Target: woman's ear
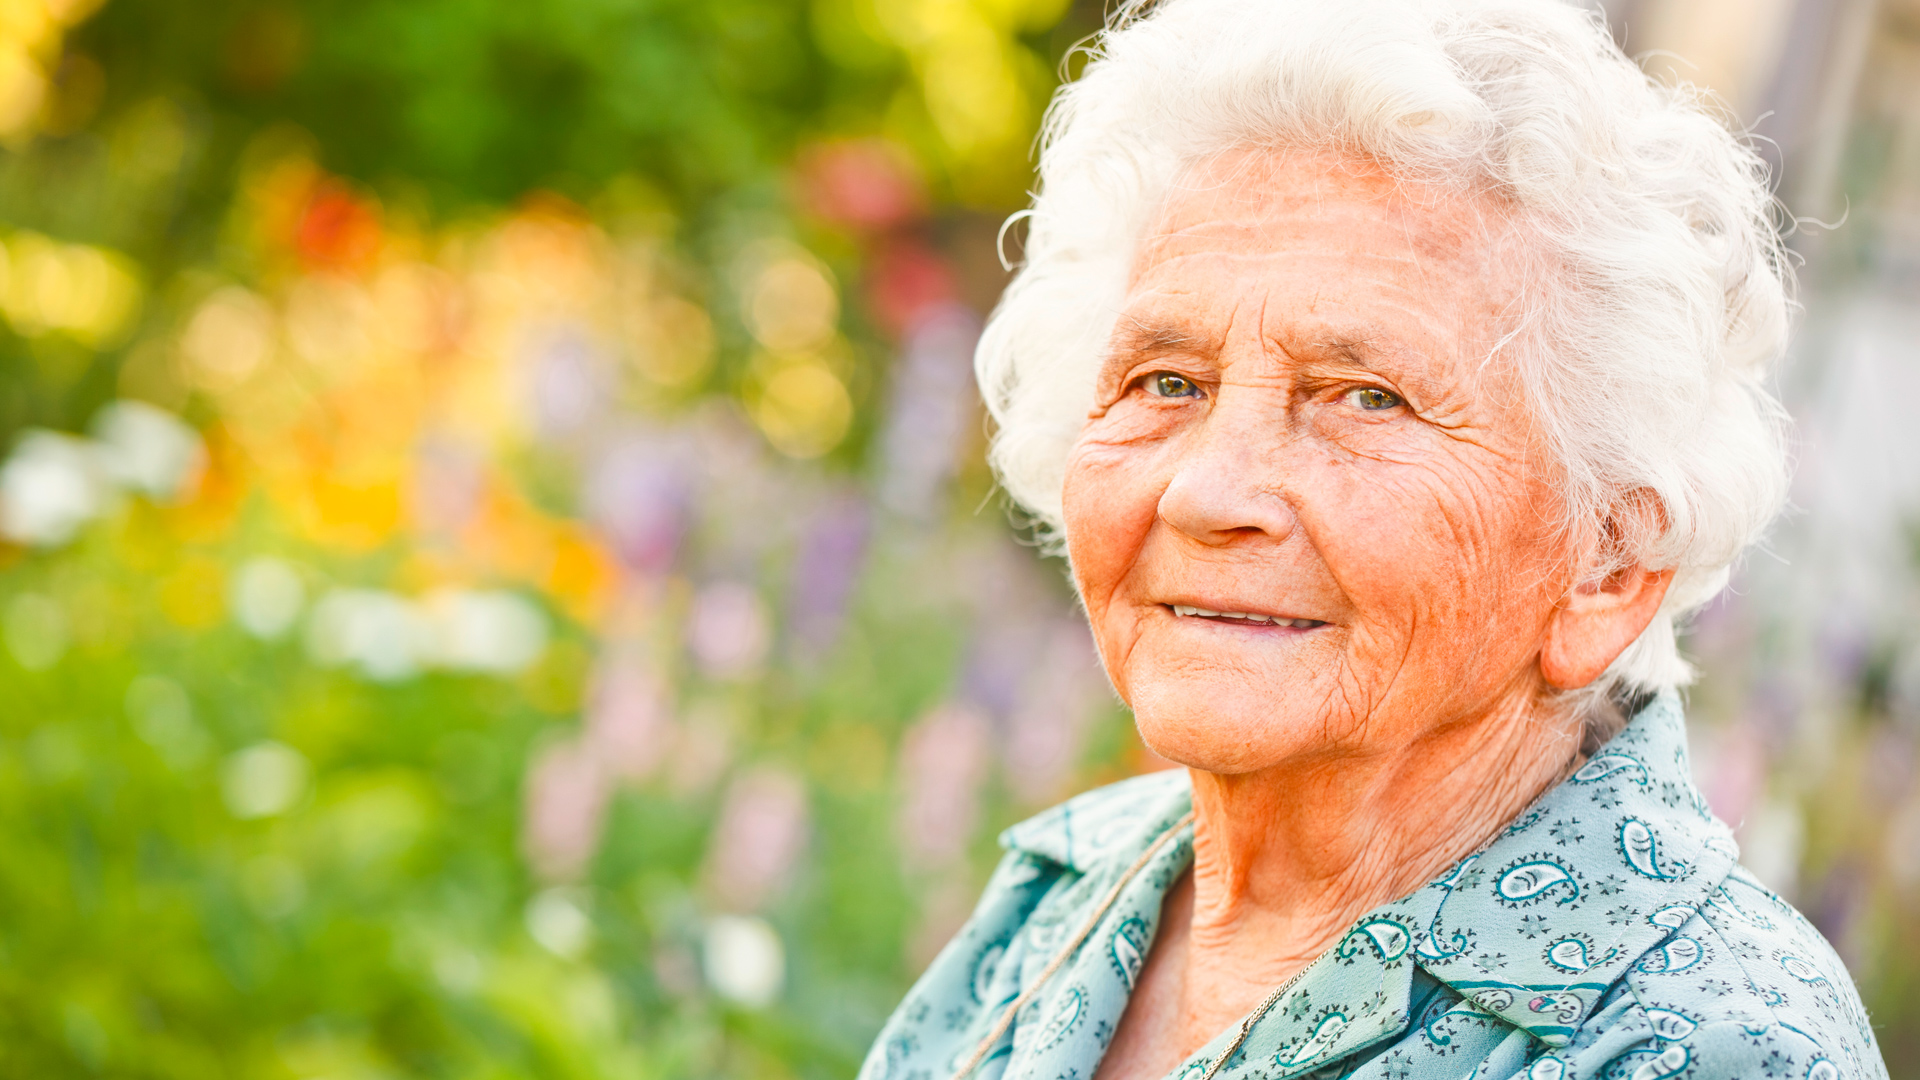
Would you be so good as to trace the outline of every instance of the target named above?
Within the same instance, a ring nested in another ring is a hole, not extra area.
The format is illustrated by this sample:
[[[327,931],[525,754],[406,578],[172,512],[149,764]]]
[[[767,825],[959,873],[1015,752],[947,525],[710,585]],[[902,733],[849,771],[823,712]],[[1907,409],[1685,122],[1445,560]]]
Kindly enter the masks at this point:
[[[1539,666],[1545,681],[1559,689],[1575,689],[1592,683],[1644,631],[1658,611],[1674,575],[1673,569],[1653,570],[1637,562],[1616,568],[1599,579],[1578,583],[1557,606],[1549,620]],[[1608,553],[1637,548],[1625,538],[1654,536],[1664,524],[1664,512],[1650,492],[1638,491],[1621,500],[1605,525],[1605,540],[1591,553],[1591,561],[1603,560]]]

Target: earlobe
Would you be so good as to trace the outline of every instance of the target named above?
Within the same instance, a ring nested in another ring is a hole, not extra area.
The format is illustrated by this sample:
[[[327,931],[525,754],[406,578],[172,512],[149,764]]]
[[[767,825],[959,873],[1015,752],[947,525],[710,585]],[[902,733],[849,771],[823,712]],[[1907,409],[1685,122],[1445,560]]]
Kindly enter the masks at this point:
[[[1550,617],[1540,659],[1541,674],[1548,683],[1558,689],[1575,689],[1592,683],[1646,629],[1658,611],[1675,572],[1671,569],[1655,571],[1635,564],[1601,581],[1576,587],[1563,599]]]

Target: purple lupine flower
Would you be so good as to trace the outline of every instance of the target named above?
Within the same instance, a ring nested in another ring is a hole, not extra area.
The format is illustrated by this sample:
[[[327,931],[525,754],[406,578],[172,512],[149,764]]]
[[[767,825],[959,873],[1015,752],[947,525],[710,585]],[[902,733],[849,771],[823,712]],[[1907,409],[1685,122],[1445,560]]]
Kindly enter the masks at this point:
[[[971,361],[980,330],[979,318],[968,308],[955,302],[924,307],[907,331],[905,351],[895,377],[887,427],[880,442],[882,473],[878,484],[881,504],[910,520],[928,521],[939,508],[942,491],[954,468],[976,401]]]
[[[839,634],[867,551],[870,523],[867,505],[857,492],[848,491],[828,500],[815,515],[803,534],[794,563],[787,608],[794,655],[804,664],[815,663],[830,651]]]
[[[608,541],[610,547],[628,568],[647,576],[662,574],[672,563],[686,528],[693,490],[683,448],[677,441],[656,434],[630,433],[614,441],[587,472],[582,498],[588,515]]]

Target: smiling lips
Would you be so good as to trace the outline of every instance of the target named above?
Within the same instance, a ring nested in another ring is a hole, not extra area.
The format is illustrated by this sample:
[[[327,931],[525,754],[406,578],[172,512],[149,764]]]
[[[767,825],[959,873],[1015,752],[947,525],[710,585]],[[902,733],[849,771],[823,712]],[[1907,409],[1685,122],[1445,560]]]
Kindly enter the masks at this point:
[[[1176,616],[1186,618],[1201,618],[1218,622],[1309,629],[1325,625],[1324,621],[1273,616],[1254,613],[1211,610],[1190,605],[1172,604],[1171,608]]]

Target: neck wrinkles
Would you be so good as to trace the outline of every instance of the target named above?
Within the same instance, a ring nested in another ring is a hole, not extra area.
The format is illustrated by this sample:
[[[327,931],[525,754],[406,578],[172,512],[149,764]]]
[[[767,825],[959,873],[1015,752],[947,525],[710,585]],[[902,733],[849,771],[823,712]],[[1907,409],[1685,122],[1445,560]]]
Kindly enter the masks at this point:
[[[1324,951],[1362,914],[1413,892],[1477,848],[1560,778],[1575,761],[1579,743],[1577,723],[1537,712],[1529,696],[1440,729],[1414,744],[1367,757],[1333,750],[1314,759],[1240,776],[1191,771],[1195,812],[1193,907],[1186,951],[1189,993],[1231,971],[1231,982],[1264,985],[1286,978]]]

